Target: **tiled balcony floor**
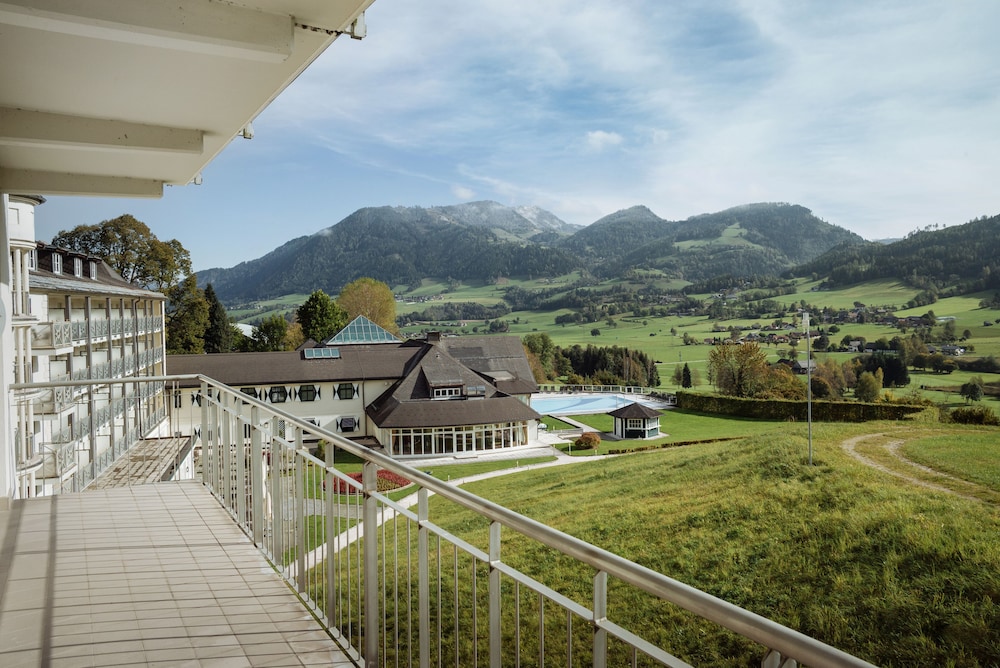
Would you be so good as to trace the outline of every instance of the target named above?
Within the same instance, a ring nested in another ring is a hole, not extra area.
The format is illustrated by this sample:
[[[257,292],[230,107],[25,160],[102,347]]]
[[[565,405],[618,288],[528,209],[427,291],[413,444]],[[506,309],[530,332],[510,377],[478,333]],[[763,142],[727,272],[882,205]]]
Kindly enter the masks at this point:
[[[353,666],[214,499],[199,483],[165,483],[17,501],[10,511],[0,511],[0,667],[11,668],[22,666],[296,666],[320,664],[339,667]]]

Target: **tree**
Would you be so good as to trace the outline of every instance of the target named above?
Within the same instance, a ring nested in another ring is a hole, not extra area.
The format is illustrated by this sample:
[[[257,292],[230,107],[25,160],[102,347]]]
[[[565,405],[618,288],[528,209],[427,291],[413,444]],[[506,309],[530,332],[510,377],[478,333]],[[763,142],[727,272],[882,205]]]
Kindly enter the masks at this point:
[[[691,388],[693,385],[692,373],[687,363],[685,363],[683,368],[682,375],[682,380],[681,384],[683,388]]]
[[[674,385],[682,387],[683,379],[684,376],[683,371],[683,367],[677,363],[674,367],[671,379]]]
[[[739,397],[754,397],[766,384],[769,368],[766,358],[766,353],[754,342],[740,344],[717,345],[710,351],[708,364],[711,376],[718,391],[724,394]]]
[[[253,349],[258,352],[279,351],[285,349],[285,339],[289,325],[283,316],[275,314],[266,318],[258,325],[252,331]]]
[[[965,399],[967,403],[975,401],[976,402],[980,401],[984,395],[983,379],[977,376],[972,378],[961,386],[960,391],[961,396]]]
[[[204,353],[224,353],[234,351],[233,336],[233,328],[230,322],[224,306],[218,298],[212,285],[208,284],[204,291],[204,298],[208,306],[208,321],[204,336]]]
[[[381,327],[394,334],[400,333],[395,320],[396,316],[395,298],[388,285],[372,278],[362,277],[348,284],[342,289],[337,299],[337,303],[347,313],[349,322],[360,315],[364,316]]]
[[[296,318],[301,327],[303,336],[318,342],[324,342],[345,327],[349,321],[347,312],[335,301],[322,290],[316,290],[309,297],[296,311]]]
[[[546,376],[554,377],[555,373],[554,360],[555,346],[550,336],[546,333],[533,333],[525,335],[521,340],[526,349],[536,356],[544,371]]]
[[[166,307],[166,342],[168,354],[199,353],[205,352],[204,339],[209,323],[209,306],[202,291],[197,288],[197,281],[195,275],[190,275],[183,281],[167,290],[168,301]]]
[[[878,401],[881,388],[875,376],[872,372],[864,371],[858,379],[855,389],[855,396],[857,400],[862,402],[871,403]]]
[[[599,336],[601,332],[599,328],[592,328],[590,332],[591,336],[595,336],[593,337]]]
[[[191,273],[190,253],[176,240],[161,241],[151,231],[147,225],[127,213],[114,219],[103,221],[96,225],[80,225],[69,231],[61,231],[53,238],[52,245],[100,257],[127,281],[144,288],[163,291],[179,283],[181,279]]]

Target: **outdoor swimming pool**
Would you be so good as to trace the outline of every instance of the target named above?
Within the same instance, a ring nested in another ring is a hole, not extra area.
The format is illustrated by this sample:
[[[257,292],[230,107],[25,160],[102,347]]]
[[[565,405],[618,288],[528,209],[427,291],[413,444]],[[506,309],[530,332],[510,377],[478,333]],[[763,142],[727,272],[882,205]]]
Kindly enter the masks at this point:
[[[638,403],[657,409],[665,409],[669,406],[664,402],[637,395],[573,393],[575,394],[537,394],[532,396],[531,405],[536,411],[544,415],[567,415],[597,413],[605,413],[632,403]]]

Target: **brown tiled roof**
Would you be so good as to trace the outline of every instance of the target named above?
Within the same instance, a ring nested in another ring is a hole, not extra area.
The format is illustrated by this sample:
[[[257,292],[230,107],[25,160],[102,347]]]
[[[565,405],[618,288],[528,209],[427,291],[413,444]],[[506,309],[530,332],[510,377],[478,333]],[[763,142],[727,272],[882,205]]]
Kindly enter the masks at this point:
[[[462,364],[487,378],[502,392],[509,394],[528,394],[537,392],[538,388],[519,337],[513,336],[477,336],[473,337],[445,337],[437,344]]]
[[[638,403],[631,403],[609,413],[612,417],[628,419],[649,419],[659,417],[661,412]]]
[[[302,351],[278,352],[202,354],[198,355],[167,355],[167,374],[201,374],[231,386],[267,385],[289,383],[384,379],[397,379],[416,354],[420,352],[420,348],[401,344],[349,345],[339,349],[342,356],[338,359],[304,359]],[[182,386],[197,386],[197,381],[185,381]]]
[[[380,405],[382,398],[373,403],[366,412],[380,428],[404,428],[435,427],[516,422],[541,418],[538,413],[515,397],[498,395],[491,398],[479,399],[461,399],[427,400],[400,402],[391,397],[386,398],[384,405]]]

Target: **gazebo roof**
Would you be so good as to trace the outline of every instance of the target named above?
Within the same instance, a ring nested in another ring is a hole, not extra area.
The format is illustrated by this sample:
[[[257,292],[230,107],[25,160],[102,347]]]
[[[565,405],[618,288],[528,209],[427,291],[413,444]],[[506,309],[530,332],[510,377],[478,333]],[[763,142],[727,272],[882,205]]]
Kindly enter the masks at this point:
[[[633,402],[623,407],[609,413],[612,417],[630,419],[642,418],[647,419],[655,418],[660,416],[661,412],[641,404]]]

